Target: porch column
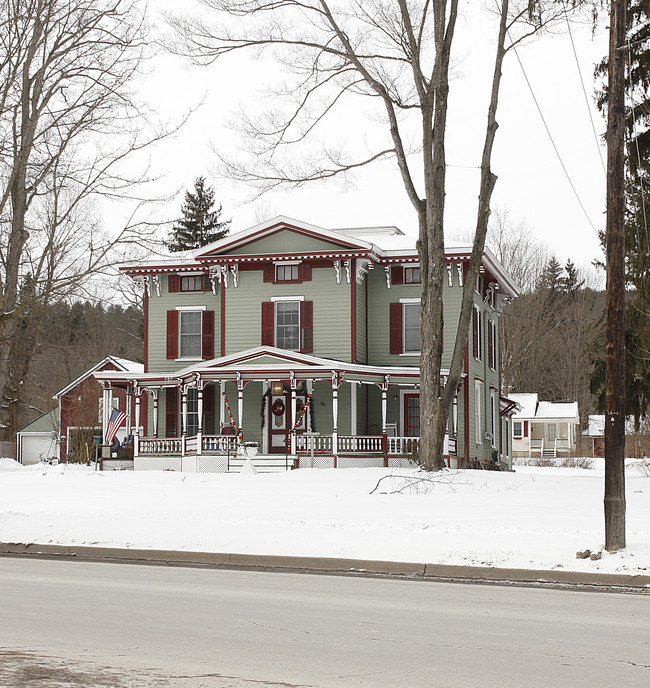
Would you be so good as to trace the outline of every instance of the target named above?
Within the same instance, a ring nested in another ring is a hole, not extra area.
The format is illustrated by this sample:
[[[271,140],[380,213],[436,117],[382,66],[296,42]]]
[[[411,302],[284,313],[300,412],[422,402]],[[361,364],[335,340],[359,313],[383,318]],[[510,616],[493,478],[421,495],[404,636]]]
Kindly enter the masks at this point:
[[[181,434],[181,455],[184,456],[185,454],[185,445],[187,430],[187,387],[183,385],[181,396],[182,401],[181,406],[182,411],[181,414],[182,429]]]
[[[221,434],[221,429],[226,421],[225,416],[225,395],[224,397],[225,389],[225,381],[219,381],[219,424],[220,430],[219,434]]]
[[[158,437],[159,405],[158,407],[159,389],[152,390],[153,400],[153,437],[156,438]]]
[[[237,421],[239,429],[238,439],[243,439],[243,420],[244,416],[243,393],[245,382],[239,376],[237,381],[238,397],[238,417]]]
[[[312,408],[311,404],[306,414],[307,418],[306,419],[306,428],[308,432],[312,432]],[[313,395],[313,391],[314,381],[309,379],[307,382],[307,391],[308,395]],[[313,442],[313,438],[311,441]],[[312,400],[313,403],[313,397]]]
[[[452,428],[453,436],[457,438],[458,430],[458,395],[455,393],[452,406]]]
[[[108,422],[108,418],[107,411],[109,407],[110,398],[109,393],[109,387],[105,386],[103,389],[102,398],[102,441],[105,445],[106,441],[106,437]]]
[[[127,439],[131,434],[132,426],[132,398],[133,394],[132,391],[132,387],[128,387],[126,391],[126,410],[125,408],[126,416],[126,435]]]
[[[332,444],[332,450],[334,457],[334,466],[337,467],[338,451],[338,391],[340,384],[340,378],[336,373],[332,373],[332,405],[333,421]]]
[[[296,381],[292,374],[290,383],[291,391],[291,419],[290,440],[291,454],[296,454],[296,431],[295,427],[297,418],[296,417],[297,408],[296,397]]]
[[[134,444],[134,457],[139,456],[139,439],[140,417],[141,390],[137,389],[135,391],[135,421]]]
[[[351,435],[356,437],[357,433],[357,400],[358,384],[360,383],[356,382],[350,382],[351,398],[351,421],[350,425],[351,429]]]
[[[388,468],[388,442],[386,425],[387,423],[387,393],[389,386],[389,376],[385,376],[384,383],[380,385],[381,393],[382,423],[382,445],[384,457],[384,466]]]
[[[201,382],[198,387],[197,394],[198,428],[197,426],[196,451],[197,455],[201,455],[202,451],[203,418],[203,393],[204,389]]]

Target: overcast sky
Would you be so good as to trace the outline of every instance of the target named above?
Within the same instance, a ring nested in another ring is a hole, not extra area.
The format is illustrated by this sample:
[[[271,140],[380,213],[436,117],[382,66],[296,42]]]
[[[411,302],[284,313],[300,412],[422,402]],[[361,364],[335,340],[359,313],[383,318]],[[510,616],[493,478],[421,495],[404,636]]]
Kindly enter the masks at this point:
[[[572,35],[578,57],[576,64],[569,32],[565,28],[555,35],[539,38],[519,49],[519,57],[571,181],[567,179],[514,53],[507,57],[498,114],[499,127],[493,158],[493,169],[499,177],[491,205],[507,207],[513,221],[524,221],[563,263],[568,257],[583,266],[602,256],[596,232],[604,227],[605,188],[604,147],[597,145],[589,115],[590,110],[599,136],[606,126],[593,104],[594,65],[607,51],[607,36],[602,28],[594,37],[590,26],[573,27]],[[225,218],[232,218],[232,231],[239,231],[273,215],[285,215],[328,228],[392,224],[415,236],[417,229],[416,215],[407,198],[394,163],[387,162],[361,170],[351,184],[319,183],[296,190],[273,193],[251,202],[252,190],[216,177],[214,150],[235,151],[238,145],[237,135],[227,124],[235,118],[239,107],[260,107],[259,91],[274,70],[273,64],[231,57],[208,67],[196,67],[173,55],[161,55],[152,62],[140,92],[162,118],[172,121],[188,109],[202,103],[179,134],[157,147],[151,159],[154,172],[164,174],[159,187],[165,190],[192,188],[194,178],[204,174],[216,188],[218,202],[223,204]],[[491,24],[479,7],[483,0],[462,0],[454,58],[454,78],[451,85],[449,130],[447,139],[448,181],[446,221],[448,238],[463,233],[475,225],[480,160],[493,49]],[[328,134],[333,140],[345,144],[371,135],[373,124],[364,112],[353,112],[345,128],[336,122]],[[163,209],[169,218],[179,212],[183,193]],[[178,8],[178,2],[157,0],[155,12],[165,8]],[[156,13],[153,17],[156,31],[165,31],[162,19]],[[587,95],[585,99],[577,65],[581,68]]]

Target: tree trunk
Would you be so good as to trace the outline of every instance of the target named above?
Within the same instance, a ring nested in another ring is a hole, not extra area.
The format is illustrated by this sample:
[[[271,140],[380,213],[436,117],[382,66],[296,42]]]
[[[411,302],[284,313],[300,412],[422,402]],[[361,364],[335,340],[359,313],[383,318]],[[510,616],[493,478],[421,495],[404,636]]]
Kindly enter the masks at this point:
[[[624,370],[625,336],[625,243],[624,150],[625,121],[624,102],[625,74],[625,58],[626,0],[611,0],[610,30],[607,146],[608,150],[606,251],[607,267],[606,348],[605,474],[604,497],[605,547],[611,553],[626,547],[625,518],[626,509],[624,464],[625,456],[625,374]]]

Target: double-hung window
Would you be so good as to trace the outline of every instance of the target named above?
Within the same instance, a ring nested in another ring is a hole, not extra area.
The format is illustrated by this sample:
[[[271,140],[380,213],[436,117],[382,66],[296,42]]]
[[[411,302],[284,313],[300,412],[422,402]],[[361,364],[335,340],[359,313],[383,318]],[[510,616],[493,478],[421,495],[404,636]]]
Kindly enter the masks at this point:
[[[421,350],[421,333],[419,311],[420,313],[420,301],[412,303],[403,303],[403,349],[404,353],[419,353]]]
[[[276,346],[281,349],[300,350],[300,301],[286,301],[282,300],[275,303],[275,338]]]
[[[201,349],[202,323],[202,311],[197,310],[185,311],[179,311],[179,354],[180,358],[201,358],[202,353]]]

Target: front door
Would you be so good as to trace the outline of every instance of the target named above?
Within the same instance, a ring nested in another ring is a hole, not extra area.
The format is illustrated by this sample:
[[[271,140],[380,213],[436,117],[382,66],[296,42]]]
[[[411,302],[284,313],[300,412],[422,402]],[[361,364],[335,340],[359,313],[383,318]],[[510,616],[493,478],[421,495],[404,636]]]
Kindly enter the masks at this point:
[[[269,444],[269,453],[286,453],[287,437],[293,427],[294,421],[291,415],[291,394],[288,392],[281,392],[280,394],[270,394],[270,403],[268,412]],[[306,418],[303,412],[306,400],[305,394],[296,394],[296,416],[300,421],[295,431],[300,434],[306,429]]]
[[[420,437],[420,397],[419,393],[409,393],[403,395],[403,401],[404,407],[403,411],[404,417],[404,425],[403,432],[406,437]]]

